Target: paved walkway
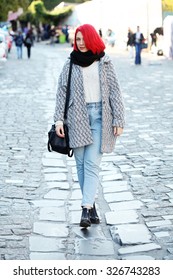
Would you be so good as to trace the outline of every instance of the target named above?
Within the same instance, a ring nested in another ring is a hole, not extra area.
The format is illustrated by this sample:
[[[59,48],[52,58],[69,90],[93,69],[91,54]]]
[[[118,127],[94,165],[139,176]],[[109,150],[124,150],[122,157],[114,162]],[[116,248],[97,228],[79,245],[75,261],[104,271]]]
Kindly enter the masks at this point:
[[[18,260],[25,259],[75,260],[128,259],[173,259],[173,140],[173,104],[172,61],[146,53],[142,54],[142,65],[137,67],[129,57],[127,52],[114,49],[108,50],[114,62],[124,95],[126,110],[126,127],[123,135],[119,139],[115,148],[115,152],[104,156],[102,161],[100,175],[100,186],[97,196],[97,207],[101,220],[101,224],[93,226],[87,230],[81,229],[79,225],[81,213],[80,206],[81,196],[77,180],[74,158],[70,159],[65,156],[47,152],[47,132],[52,124],[58,75],[66,58],[72,49],[67,45],[60,45],[52,46],[41,43],[33,47],[31,60],[26,59],[26,48],[23,60],[17,60],[14,46],[8,61],[4,67],[0,66],[0,108],[1,124],[0,147],[0,259]]]

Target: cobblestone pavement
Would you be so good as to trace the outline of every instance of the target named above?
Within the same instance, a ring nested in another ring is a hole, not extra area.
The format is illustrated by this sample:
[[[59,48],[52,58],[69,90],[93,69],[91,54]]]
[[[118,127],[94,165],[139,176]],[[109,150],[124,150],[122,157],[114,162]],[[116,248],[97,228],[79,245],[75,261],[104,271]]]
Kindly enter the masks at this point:
[[[0,259],[15,260],[29,259],[34,260],[48,259],[52,260],[107,259],[146,259],[173,260],[173,126],[173,104],[172,61],[146,53],[142,54],[143,65],[135,66],[126,52],[111,49],[107,50],[110,54],[115,64],[123,92],[126,109],[126,125],[123,136],[119,138],[114,153],[103,156],[100,173],[100,187],[98,191],[96,204],[102,222],[86,230],[79,228],[81,195],[78,185],[74,160],[57,154],[47,152],[47,132],[52,124],[58,75],[66,58],[72,49],[67,45],[60,45],[52,46],[44,44],[38,44],[33,47],[31,60],[26,59],[26,48],[24,52],[24,60],[16,60],[15,46],[5,66],[0,66],[0,115],[1,123],[0,146]]]

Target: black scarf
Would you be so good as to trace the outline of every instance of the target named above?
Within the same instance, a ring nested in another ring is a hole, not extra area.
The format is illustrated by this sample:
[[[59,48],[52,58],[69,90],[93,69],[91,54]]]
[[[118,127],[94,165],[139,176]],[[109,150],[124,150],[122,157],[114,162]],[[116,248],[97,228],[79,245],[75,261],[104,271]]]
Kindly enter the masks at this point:
[[[95,61],[101,60],[99,59],[105,55],[105,53],[103,52],[99,54],[93,54],[92,51],[88,50],[90,51],[85,52],[75,51],[76,50],[72,51],[70,55],[72,62],[73,63],[83,67],[91,66],[90,65]]]

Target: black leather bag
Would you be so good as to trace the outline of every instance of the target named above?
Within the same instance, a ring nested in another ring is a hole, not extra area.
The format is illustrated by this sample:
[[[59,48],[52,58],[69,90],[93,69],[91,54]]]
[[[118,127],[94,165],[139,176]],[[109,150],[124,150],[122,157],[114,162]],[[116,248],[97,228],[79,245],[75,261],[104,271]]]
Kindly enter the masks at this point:
[[[55,129],[55,125],[53,124],[49,132],[48,133],[48,140],[47,147],[49,152],[55,151],[55,152],[68,155],[70,157],[74,156],[73,155],[73,149],[69,147],[69,141],[68,128],[65,122],[67,118],[67,112],[70,95],[70,85],[72,66],[72,62],[70,61],[69,75],[68,79],[67,90],[66,101],[65,105],[64,118],[64,129],[65,137],[63,138],[58,136],[56,133]]]
[[[69,147],[69,145],[68,129],[67,125],[64,125],[64,130],[65,136],[64,138],[60,137],[56,134],[55,128],[55,124],[54,126],[53,124],[49,132],[48,133],[48,150],[49,152],[54,151],[58,153],[65,154],[72,158],[73,154],[73,150]]]

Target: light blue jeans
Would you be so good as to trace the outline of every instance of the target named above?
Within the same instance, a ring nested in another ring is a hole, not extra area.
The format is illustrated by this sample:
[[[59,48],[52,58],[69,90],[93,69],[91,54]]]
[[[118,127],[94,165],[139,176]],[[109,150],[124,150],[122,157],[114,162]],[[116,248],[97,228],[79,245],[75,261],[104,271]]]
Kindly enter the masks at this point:
[[[16,46],[17,53],[17,57],[18,59],[22,59],[22,46]]]
[[[99,173],[100,165],[102,157],[101,148],[101,139],[102,117],[102,102],[96,103],[87,103],[87,107],[89,118],[93,139],[93,143],[89,145],[83,147],[75,148],[74,153],[76,163],[78,178],[82,194],[82,202],[81,207],[93,207],[93,202],[94,204],[96,192],[99,184]]]

